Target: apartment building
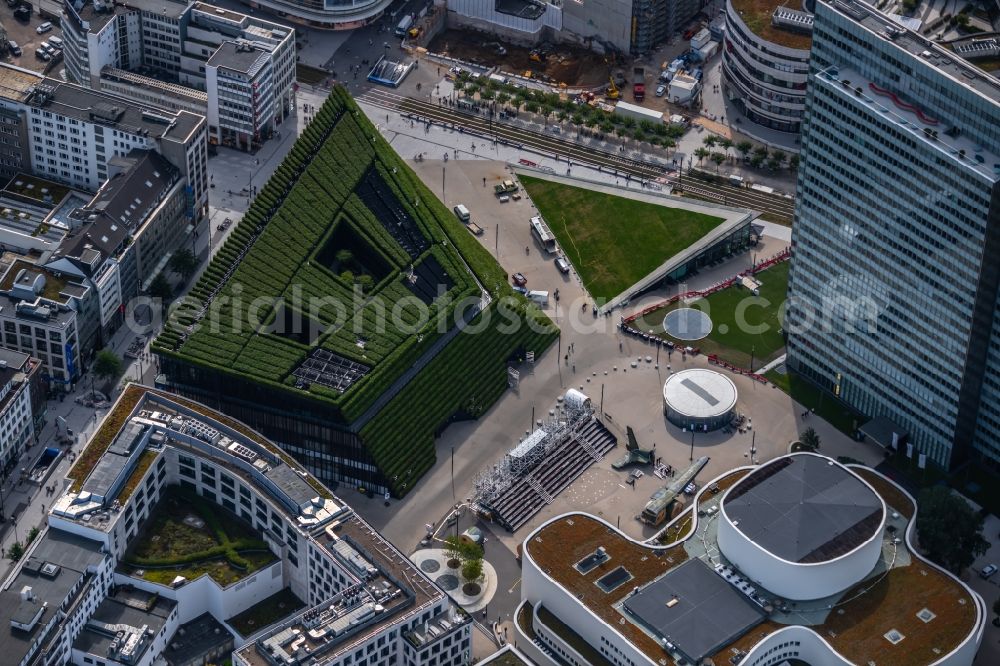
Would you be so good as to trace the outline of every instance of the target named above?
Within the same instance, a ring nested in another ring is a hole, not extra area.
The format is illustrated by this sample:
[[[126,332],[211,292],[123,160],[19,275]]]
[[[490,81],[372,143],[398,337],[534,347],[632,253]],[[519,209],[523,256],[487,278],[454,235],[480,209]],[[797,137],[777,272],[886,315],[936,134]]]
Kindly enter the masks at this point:
[[[38,405],[44,403],[45,397],[40,378],[40,363],[28,355],[0,348],[0,479],[5,479],[14,467],[27,447],[34,443],[35,433],[35,417]]]
[[[971,459],[1000,462],[1000,319],[998,313],[1000,257],[1000,78],[864,4],[849,0],[819,1],[816,8],[796,205],[790,288],[791,305],[787,320],[789,364],[866,416],[892,423],[881,443],[892,448],[906,442],[917,453],[948,469]]]
[[[18,562],[10,583],[0,595],[0,622],[11,625],[4,638],[7,664],[47,663],[137,666],[216,663],[229,659],[240,666],[357,666],[363,664],[408,664],[414,666],[463,666],[471,661],[471,619],[413,563],[338,498],[271,444],[234,420],[180,397],[132,385],[119,397],[82,454],[66,491],[53,502],[45,530]],[[231,568],[225,559],[208,573],[180,565],[164,579],[124,554],[139,541],[153,542],[163,511],[180,512],[193,534],[207,535],[205,525],[215,514],[227,533],[236,527],[254,541],[253,563]],[[283,591],[306,603],[253,626],[245,637],[233,629],[242,612]]]
[[[97,90],[109,91],[137,102],[177,111],[185,108],[208,117],[208,141],[245,150],[257,149],[294,110],[295,68],[295,30],[256,17],[198,2],[177,2],[173,0],[131,0],[113,4],[98,0],[83,3],[66,3],[64,27],[66,70],[68,79]]]

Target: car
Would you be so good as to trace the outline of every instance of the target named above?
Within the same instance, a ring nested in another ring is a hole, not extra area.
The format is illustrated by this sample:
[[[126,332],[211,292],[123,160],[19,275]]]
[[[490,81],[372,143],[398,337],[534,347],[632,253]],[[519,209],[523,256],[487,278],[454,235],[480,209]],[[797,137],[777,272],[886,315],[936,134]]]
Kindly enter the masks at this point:
[[[656,89],[655,92],[656,97],[662,97],[665,95],[666,91],[666,86],[663,84],[659,84]]]
[[[23,21],[29,21],[31,16],[31,10],[30,6],[22,5],[15,9],[13,13],[16,19]]]
[[[980,576],[984,579],[988,579],[998,571],[998,566],[994,564],[989,564],[983,568],[980,572]]]
[[[527,295],[527,290],[525,287],[514,285],[513,290],[523,295]]]
[[[8,48],[12,56],[18,57],[22,55],[22,50],[20,46],[16,42],[12,40],[8,40]]]
[[[44,41],[39,44],[39,48],[40,48],[50,55],[50,56],[55,54],[56,49],[46,41]]]
[[[554,260],[556,266],[561,273],[566,274],[570,272],[571,268],[570,264],[565,257],[559,256]]]
[[[48,61],[51,60],[51,56],[43,49],[40,47],[35,49],[35,53],[36,57],[44,61]]]
[[[53,24],[50,22],[44,22],[37,26],[36,31],[37,34],[44,34],[51,31],[53,28]]]
[[[509,195],[505,194],[498,196],[499,203],[505,203],[510,201],[510,199]]]
[[[64,45],[63,40],[57,36],[53,36],[48,39],[48,41],[54,48],[58,49],[62,49]]]
[[[522,287],[526,285],[527,281],[525,277],[522,273],[518,272],[512,275],[512,280],[515,285]]]

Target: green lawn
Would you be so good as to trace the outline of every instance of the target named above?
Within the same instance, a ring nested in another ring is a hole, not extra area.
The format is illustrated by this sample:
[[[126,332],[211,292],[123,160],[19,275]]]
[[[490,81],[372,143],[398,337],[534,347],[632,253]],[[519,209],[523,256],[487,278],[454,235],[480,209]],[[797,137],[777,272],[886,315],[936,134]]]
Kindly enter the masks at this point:
[[[657,310],[636,321],[635,326],[645,331],[650,331],[667,339],[673,339],[663,331],[663,319],[667,312],[684,307],[700,308],[712,318],[713,329],[709,336],[696,342],[684,342],[698,347],[706,354],[717,354],[721,359],[740,367],[750,367],[752,353],[754,367],[758,368],[779,355],[784,346],[782,333],[783,305],[786,299],[789,266],[791,262],[783,261],[756,275],[761,284],[759,296],[755,296],[743,287],[735,285],[705,298],[686,303],[678,302]]]
[[[169,486],[152,512],[151,519],[137,537],[122,564],[133,576],[140,570],[144,579],[168,586],[176,576],[183,576],[191,581],[207,573],[222,586],[227,586],[274,562],[276,558],[251,526],[227,510],[197,495],[191,490],[177,486]],[[200,519],[201,525],[194,523]]]
[[[555,235],[562,250],[580,275],[587,289],[594,298],[608,300],[620,294],[670,258],[687,248],[721,223],[724,219],[682,209],[647,203],[522,175],[520,181]]]

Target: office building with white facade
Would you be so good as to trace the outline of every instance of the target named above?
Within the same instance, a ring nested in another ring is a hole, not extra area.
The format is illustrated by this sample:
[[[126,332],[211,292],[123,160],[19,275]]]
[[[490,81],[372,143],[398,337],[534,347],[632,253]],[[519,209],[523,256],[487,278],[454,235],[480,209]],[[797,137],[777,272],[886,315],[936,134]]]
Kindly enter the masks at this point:
[[[540,664],[583,666],[658,666],[668,663],[774,666],[784,663],[865,666],[873,663],[897,666],[971,666],[981,643],[988,612],[981,597],[955,577],[923,559],[913,547],[916,502],[900,488],[868,467],[845,467],[827,457],[806,453],[783,456],[762,465],[736,469],[706,483],[692,502],[658,534],[644,542],[635,541],[604,520],[581,512],[556,516],[528,535],[522,546],[522,602],[517,612],[515,646]],[[661,542],[673,525],[683,526]]]
[[[255,149],[275,133],[281,124],[294,110],[295,74],[295,31],[267,20],[199,2],[178,2],[174,0],[130,0],[122,3],[90,2],[67,2],[64,29],[66,71],[68,80],[172,111],[190,110],[208,117],[208,141],[245,150]]]
[[[35,435],[35,413],[37,404],[44,401],[43,388],[39,381],[40,371],[40,363],[26,354],[0,348],[0,479],[5,479],[26,449],[34,443]]]
[[[901,445],[947,469],[971,459],[1000,460],[1000,319],[998,313],[1000,257],[1000,79],[863,4],[840,0],[817,3],[797,194],[787,322],[789,365],[865,416],[888,424],[879,443],[889,447]]]
[[[799,134],[805,109],[806,86],[813,19],[803,0],[801,5],[775,0],[762,11],[760,4],[746,0],[725,0],[725,32],[722,55],[722,88],[725,95],[733,101],[742,114],[740,132],[757,137],[766,137],[766,132],[754,131],[758,127],[794,135]],[[786,144],[794,144],[792,137]]]
[[[421,571],[339,499],[270,443],[238,422],[185,399],[132,384],[118,399],[69,473],[70,485],[50,509],[47,528],[26,552],[0,593],[0,621],[7,625],[0,637],[9,664],[33,664],[44,652],[46,664],[98,664],[133,666],[219,662],[228,659],[239,666],[312,664],[320,666],[403,663],[419,666],[457,666],[470,662],[471,618],[457,607]],[[157,543],[151,536],[165,524],[158,516],[164,510],[181,517],[193,535],[244,533],[241,569],[223,562],[209,573],[193,573],[181,566],[159,576],[136,549],[137,543]],[[237,631],[242,613],[278,593],[292,594],[306,605],[288,608],[244,636]]]

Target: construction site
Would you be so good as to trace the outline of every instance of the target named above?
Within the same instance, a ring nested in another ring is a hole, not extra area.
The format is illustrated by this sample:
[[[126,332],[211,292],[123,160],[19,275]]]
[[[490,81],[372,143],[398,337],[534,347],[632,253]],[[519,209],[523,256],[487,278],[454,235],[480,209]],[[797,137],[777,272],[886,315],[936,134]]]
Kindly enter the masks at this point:
[[[558,84],[562,83],[572,87],[592,87],[605,84],[613,67],[612,56],[598,54],[583,48],[569,45],[544,43],[530,48],[499,41],[495,35],[471,30],[446,29],[437,34],[427,47],[429,51],[486,67],[496,67],[505,73],[527,76],[549,83]]]

